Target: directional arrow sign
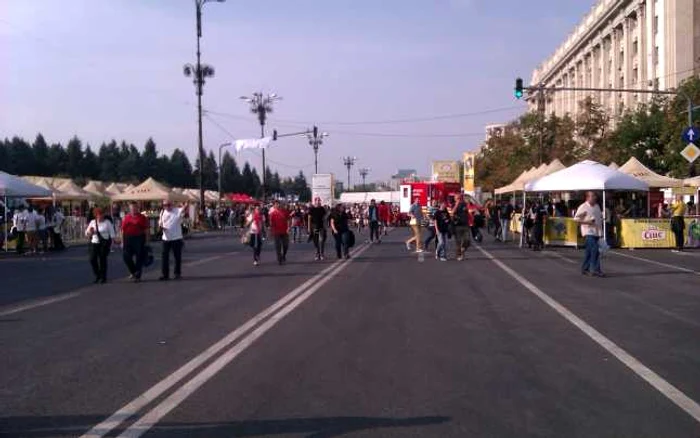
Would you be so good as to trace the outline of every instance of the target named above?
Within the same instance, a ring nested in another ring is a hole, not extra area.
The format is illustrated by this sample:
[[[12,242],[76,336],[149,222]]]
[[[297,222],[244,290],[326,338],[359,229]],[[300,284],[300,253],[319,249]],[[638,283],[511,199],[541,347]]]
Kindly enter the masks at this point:
[[[699,140],[700,140],[700,129],[693,127],[688,127],[683,131],[682,138],[684,142],[689,143],[693,143]]]

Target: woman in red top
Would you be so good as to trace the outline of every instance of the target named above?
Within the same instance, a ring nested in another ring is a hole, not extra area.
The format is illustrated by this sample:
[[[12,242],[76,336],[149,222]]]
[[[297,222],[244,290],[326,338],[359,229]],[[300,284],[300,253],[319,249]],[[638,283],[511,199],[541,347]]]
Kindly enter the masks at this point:
[[[121,225],[121,229],[123,238],[123,259],[130,273],[130,278],[136,282],[140,281],[142,273],[142,269],[146,253],[146,245],[149,239],[149,225],[148,218],[140,212],[137,204],[133,201],[129,206],[129,212],[124,218]]]

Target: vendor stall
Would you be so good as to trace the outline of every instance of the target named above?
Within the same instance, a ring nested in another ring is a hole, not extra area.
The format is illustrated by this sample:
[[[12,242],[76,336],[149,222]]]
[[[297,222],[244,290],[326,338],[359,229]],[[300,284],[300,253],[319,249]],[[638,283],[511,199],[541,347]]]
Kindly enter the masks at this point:
[[[4,250],[8,251],[8,234],[9,228],[8,224],[10,220],[9,214],[8,199],[13,198],[46,197],[51,195],[51,191],[47,189],[28,182],[19,177],[0,171],[0,198],[2,198],[4,222],[4,237],[3,241]]]

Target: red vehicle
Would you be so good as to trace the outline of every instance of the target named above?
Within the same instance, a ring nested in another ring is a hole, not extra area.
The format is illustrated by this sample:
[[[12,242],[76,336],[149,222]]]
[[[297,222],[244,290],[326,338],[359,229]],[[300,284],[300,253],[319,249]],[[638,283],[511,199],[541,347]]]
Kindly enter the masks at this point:
[[[454,205],[456,197],[461,194],[462,186],[458,183],[436,182],[409,182],[400,186],[400,208],[402,213],[407,213],[411,205],[417,200],[422,207],[427,207],[431,201],[446,202],[450,205]],[[474,204],[480,208],[480,206],[472,196],[465,195],[467,202]]]

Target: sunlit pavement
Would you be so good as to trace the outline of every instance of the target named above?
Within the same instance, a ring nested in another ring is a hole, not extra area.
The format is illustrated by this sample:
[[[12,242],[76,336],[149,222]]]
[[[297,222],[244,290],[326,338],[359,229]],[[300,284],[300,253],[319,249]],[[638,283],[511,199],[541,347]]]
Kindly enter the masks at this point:
[[[286,266],[274,264],[271,244],[266,244],[262,266],[254,269],[250,252],[231,234],[187,241],[182,281],[158,282],[158,265],[151,268],[141,284],[128,283],[119,250],[110,256],[110,284],[93,286],[84,247],[47,258],[0,259],[0,436],[37,437],[104,436],[223,437],[255,436],[326,437],[338,436],[377,437],[683,437],[700,436],[700,341],[700,252],[679,255],[666,251],[615,251],[603,260],[608,279],[584,277],[580,274],[581,251],[560,248],[537,253],[487,241],[482,247],[472,246],[465,261],[438,262],[427,252],[422,262],[402,246],[407,230],[396,230],[380,245],[359,244],[352,260],[337,263],[329,244],[326,261],[315,264],[310,244],[293,245]]]

